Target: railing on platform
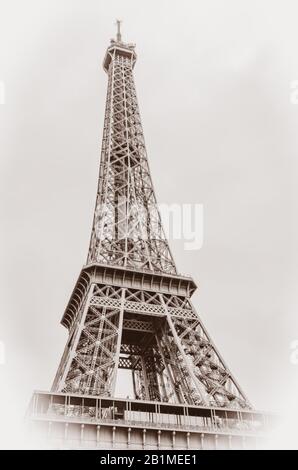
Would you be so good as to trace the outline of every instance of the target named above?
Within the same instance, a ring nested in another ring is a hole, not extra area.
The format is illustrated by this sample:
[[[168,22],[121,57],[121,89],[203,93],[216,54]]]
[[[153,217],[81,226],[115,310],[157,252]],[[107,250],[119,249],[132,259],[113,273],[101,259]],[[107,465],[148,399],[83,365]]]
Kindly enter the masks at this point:
[[[251,410],[241,410],[217,408],[149,402],[137,400],[88,397],[74,395],[36,392],[31,403],[30,412],[31,419],[54,421],[77,422],[109,425],[114,426],[132,426],[156,429],[188,430],[192,432],[228,433],[253,435],[258,434],[265,434],[272,424],[271,416]]]

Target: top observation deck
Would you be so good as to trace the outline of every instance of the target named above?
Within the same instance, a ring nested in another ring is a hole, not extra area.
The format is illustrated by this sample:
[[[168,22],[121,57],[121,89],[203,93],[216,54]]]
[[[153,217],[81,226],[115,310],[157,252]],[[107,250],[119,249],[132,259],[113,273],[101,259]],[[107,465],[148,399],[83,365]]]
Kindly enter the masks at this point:
[[[107,50],[104,58],[103,65],[104,70],[108,73],[109,67],[112,60],[116,57],[122,57],[131,60],[132,64],[132,67],[134,67],[137,57],[135,50],[135,44],[127,43],[123,43],[120,30],[120,26],[121,22],[117,19],[117,33],[116,40],[111,38],[111,43]]]

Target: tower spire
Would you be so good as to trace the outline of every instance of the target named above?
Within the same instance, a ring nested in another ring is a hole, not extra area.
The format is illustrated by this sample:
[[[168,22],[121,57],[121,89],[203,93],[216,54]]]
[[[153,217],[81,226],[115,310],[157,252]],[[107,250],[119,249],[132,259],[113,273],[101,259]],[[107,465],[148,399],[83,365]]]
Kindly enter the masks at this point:
[[[117,19],[116,21],[117,31],[116,40],[119,44],[120,43],[122,42],[121,31],[121,25],[122,21]]]

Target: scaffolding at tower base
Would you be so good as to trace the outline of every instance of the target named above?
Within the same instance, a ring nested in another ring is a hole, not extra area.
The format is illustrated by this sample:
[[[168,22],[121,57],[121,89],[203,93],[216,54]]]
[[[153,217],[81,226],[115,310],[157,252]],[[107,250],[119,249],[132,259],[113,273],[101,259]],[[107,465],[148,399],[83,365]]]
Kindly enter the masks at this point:
[[[131,449],[159,450],[174,449],[188,450],[195,449],[250,449],[265,448],[269,432],[277,418],[273,415],[251,410],[236,410],[198,406],[191,406],[184,404],[170,404],[136,400],[86,396],[72,394],[52,393],[36,391],[32,398],[28,412],[29,427],[34,443],[38,442],[41,448]]]

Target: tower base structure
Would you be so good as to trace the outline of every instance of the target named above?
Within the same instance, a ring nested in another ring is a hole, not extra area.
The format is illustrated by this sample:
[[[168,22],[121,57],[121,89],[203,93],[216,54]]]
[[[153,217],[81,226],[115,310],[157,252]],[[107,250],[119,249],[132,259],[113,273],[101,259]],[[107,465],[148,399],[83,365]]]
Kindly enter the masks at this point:
[[[28,419],[31,438],[42,448],[62,449],[155,450],[200,450],[223,449],[261,449],[266,447],[268,432],[273,423],[273,418],[265,413],[249,410],[237,410],[182,404],[174,404],[136,400],[87,396],[72,394],[42,392],[38,391],[33,395],[28,412]]]

